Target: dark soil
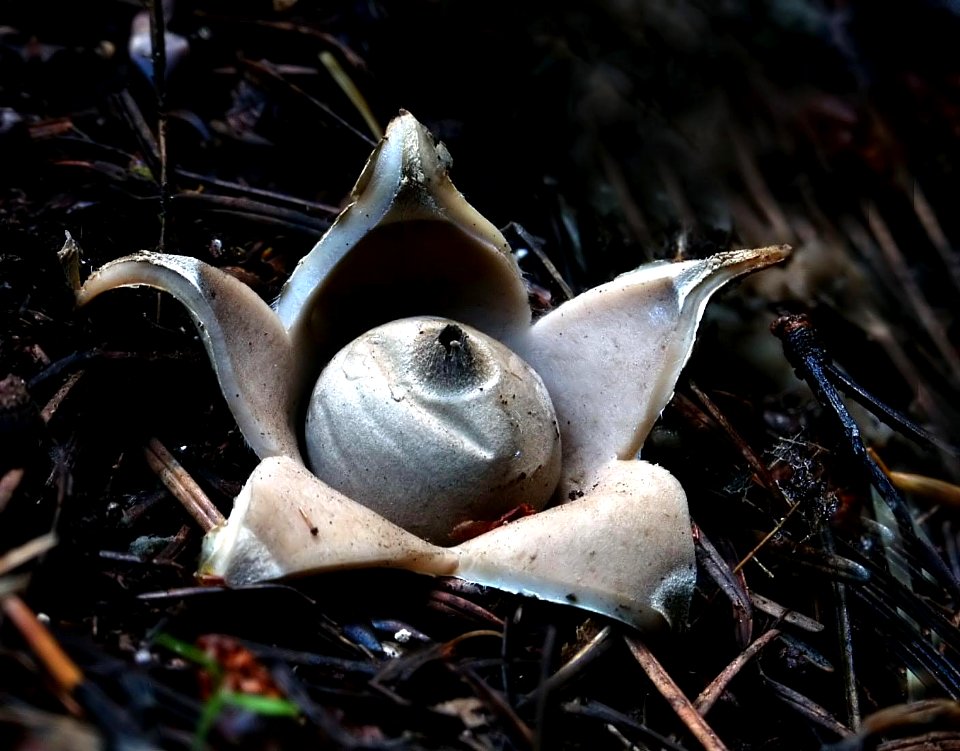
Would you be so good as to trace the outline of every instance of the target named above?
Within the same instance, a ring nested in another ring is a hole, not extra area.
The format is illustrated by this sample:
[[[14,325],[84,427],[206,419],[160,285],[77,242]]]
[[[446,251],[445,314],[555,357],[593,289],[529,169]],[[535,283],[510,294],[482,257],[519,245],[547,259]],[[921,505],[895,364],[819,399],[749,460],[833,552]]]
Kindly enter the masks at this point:
[[[165,80],[165,103],[127,51],[136,1],[20,0],[0,9],[0,365],[0,415],[0,554],[53,530],[58,545],[12,571],[0,567],[0,598],[17,591],[83,673],[82,684],[65,691],[8,615],[0,624],[0,746],[20,749],[113,747],[694,748],[700,745],[629,652],[625,626],[568,607],[398,572],[351,572],[235,591],[195,586],[194,574],[202,533],[147,466],[142,447],[159,437],[224,512],[256,464],[225,405],[190,319],[171,299],[150,291],[116,292],[79,312],[57,254],[68,231],[81,249],[81,278],[107,261],[144,248],[187,254],[229,270],[269,300],[333,219],[375,142],[357,111],[319,59],[331,52],[383,125],[402,108],[412,111],[450,149],[455,184],[484,215],[507,230],[540,308],[563,295],[530,246],[536,242],[575,292],[653,259],[697,257],[732,248],[791,243],[792,261],[735,286],[710,305],[695,353],[643,454],[673,471],[686,488],[697,533],[698,584],[689,618],[673,632],[642,636],[675,682],[693,699],[746,647],[774,627],[780,634],[740,670],[705,718],[728,748],[960,748],[960,588],[960,462],[960,275],[958,193],[960,117],[960,9],[948,0],[621,3],[367,2],[179,2],[168,24],[190,47]],[[844,375],[874,396],[864,409],[838,386]],[[813,621],[778,617],[763,597]],[[891,470],[889,478],[861,451],[865,443]],[[158,145],[161,113],[166,111],[165,160]]]

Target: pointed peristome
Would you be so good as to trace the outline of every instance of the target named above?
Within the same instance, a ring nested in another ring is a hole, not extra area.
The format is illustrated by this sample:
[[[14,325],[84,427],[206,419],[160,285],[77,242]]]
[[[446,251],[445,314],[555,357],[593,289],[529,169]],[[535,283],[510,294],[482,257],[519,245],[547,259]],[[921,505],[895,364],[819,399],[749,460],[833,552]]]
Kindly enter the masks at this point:
[[[542,376],[556,408],[563,443],[563,472],[557,496],[563,498],[590,490],[600,469],[613,458],[628,459],[635,457],[657,417],[670,399],[680,373],[693,348],[697,328],[708,299],[732,278],[780,261],[789,253],[788,245],[726,252],[702,260],[648,264],[584,293],[548,314],[517,338],[506,342]]]
[[[219,577],[234,586],[287,577],[349,568],[392,567],[430,575],[446,575],[604,614],[642,629],[677,622],[686,612],[694,581],[694,557],[685,494],[677,481],[664,469],[641,461],[613,461],[602,470],[595,490],[579,501],[510,523],[453,548],[442,548],[426,542],[327,486],[290,459],[274,458],[263,461],[244,487],[226,524],[210,532],[205,540],[200,574]]]
[[[107,263],[91,276],[77,293],[78,305],[84,305],[103,292],[122,287],[148,286],[167,292],[184,305],[194,321],[218,379],[224,397],[246,441],[261,458],[280,455],[299,458],[295,426],[301,374],[288,335],[269,306],[246,285],[222,271],[190,257],[143,252]]]
[[[503,235],[465,200],[449,179],[450,155],[411,114],[404,112],[389,124],[387,132],[369,159],[353,190],[350,203],[313,249],[299,262],[276,303],[277,313],[295,343],[315,349],[321,363],[358,335],[388,321],[418,315],[444,316],[472,326],[499,340],[529,325],[530,313],[526,292],[517,264]]]
[[[439,545],[452,544],[454,529],[464,522],[493,521],[521,505],[540,511],[551,499],[561,473],[560,439],[551,400],[540,378],[522,359],[498,341],[469,326],[441,318],[419,317],[390,322],[367,332],[338,353],[323,369],[308,403],[304,441],[307,464],[318,478],[407,530]]]

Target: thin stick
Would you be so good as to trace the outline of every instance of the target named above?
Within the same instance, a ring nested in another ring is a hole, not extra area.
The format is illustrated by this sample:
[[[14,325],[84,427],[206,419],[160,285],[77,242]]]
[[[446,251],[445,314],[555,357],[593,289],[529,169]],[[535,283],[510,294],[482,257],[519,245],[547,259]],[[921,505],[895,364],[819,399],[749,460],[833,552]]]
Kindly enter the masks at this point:
[[[608,728],[626,728],[641,736],[645,740],[650,741],[650,747],[657,747],[671,751],[685,751],[684,747],[675,741],[660,734],[633,718],[597,701],[581,699],[576,699],[561,704],[561,709],[568,714],[589,718],[600,721]],[[633,749],[647,747],[632,743],[629,748]]]
[[[734,127],[729,130],[740,174],[747,188],[748,192],[764,215],[772,231],[774,237],[778,238],[778,242],[788,242],[796,238],[796,234],[791,227],[787,218],[777,203],[764,178],[753,154],[749,152],[746,143],[746,138],[739,128]]]
[[[560,273],[555,265],[541,247],[541,242],[517,222],[509,222],[503,231],[512,230],[517,234],[537,257],[553,280],[558,285],[566,300],[574,299],[575,295],[572,289]]]
[[[1,576],[50,550],[57,545],[57,537],[53,532],[37,537],[3,554],[0,558],[0,576]]]
[[[173,538],[160,553],[155,556],[154,562],[168,562],[175,563],[174,559],[178,555],[185,545],[191,532],[191,527],[185,524],[180,529]]]
[[[314,26],[288,21],[278,21],[250,18],[241,18],[235,15],[226,16],[208,12],[200,9],[193,10],[195,16],[215,21],[223,22],[228,20],[230,24],[248,24],[259,27],[294,33],[314,38],[334,48],[340,52],[350,65],[359,68],[365,68],[366,64],[361,56],[332,34],[321,31]]]
[[[453,669],[472,687],[478,696],[490,709],[504,720],[508,728],[528,747],[533,746],[535,739],[534,733],[520,717],[504,696],[492,688],[468,667],[454,667]]]
[[[158,144],[148,124],[135,100],[128,91],[124,90],[113,98],[114,105],[120,116],[127,124],[136,137],[144,160],[148,165],[155,180],[159,183],[160,179],[160,158]]]
[[[908,190],[910,194],[911,203],[919,220],[948,271],[955,287],[960,291],[960,259],[947,238],[933,209],[917,181],[911,178]]]
[[[0,577],[0,599],[25,590],[30,583],[31,577],[29,574],[13,574]]]
[[[466,614],[477,619],[494,625],[499,628],[503,629],[504,621],[491,612],[467,599],[445,591],[435,589],[429,593],[429,604],[433,607],[445,608],[460,615]]]
[[[869,226],[888,265],[895,277],[902,294],[913,310],[916,318],[926,331],[932,342],[949,368],[954,380],[960,380],[960,357],[956,353],[943,325],[927,302],[921,289],[905,263],[902,253],[897,245],[889,228],[874,205],[867,203],[864,207]]]
[[[240,66],[260,84],[271,87],[277,94],[291,99],[295,101],[309,104],[328,118],[336,125],[353,134],[365,143],[372,147],[377,146],[377,141],[372,139],[363,132],[351,124],[324,103],[312,96],[302,88],[292,83],[279,74],[275,66],[266,61],[257,61],[241,58],[239,62]]]
[[[809,720],[827,729],[843,738],[852,736],[853,732],[837,720],[825,709],[802,694],[774,680],[764,676],[764,682],[780,700]]]
[[[796,510],[800,507],[801,501],[797,501],[791,506],[783,517],[757,544],[742,560],[738,562],[732,570],[735,573],[739,572],[747,563],[751,561],[764,546],[776,535],[777,535]]]
[[[533,751],[541,751],[549,746],[545,744],[548,692],[537,689],[534,693],[536,699],[535,704],[535,730],[533,740]],[[548,625],[545,633],[541,653],[540,676],[539,687],[544,686],[548,679],[552,661],[555,651],[557,635],[557,629],[552,625]]]
[[[21,468],[15,468],[6,472],[0,479],[0,512],[1,514],[13,496],[24,475],[24,470]]]
[[[898,490],[920,496],[934,503],[951,505],[955,507],[960,506],[960,487],[952,483],[918,474],[901,472],[891,470],[872,447],[867,447],[867,454],[880,468]]]
[[[198,523],[205,532],[224,523],[225,518],[214,505],[194,480],[161,443],[153,437],[144,449],[145,456],[150,467],[163,483]]]
[[[754,473],[767,490],[786,508],[796,507],[794,503],[783,491],[774,479],[769,469],[753,449],[733,426],[712,399],[696,385],[693,381],[689,381],[690,388],[709,414],[720,426],[738,449]]]
[[[379,141],[383,136],[383,131],[373,114],[365,98],[349,76],[339,64],[334,55],[328,51],[324,51],[319,54],[321,62],[336,83],[348,98],[363,119],[374,138]]]
[[[842,672],[847,710],[847,723],[854,731],[859,728],[861,720],[860,704],[857,686],[853,644],[852,624],[848,606],[847,585],[840,581],[833,581],[838,631],[837,636],[839,642]],[[825,549],[835,553],[834,538],[829,528],[825,528],[822,533]]]
[[[613,629],[608,625],[603,628],[586,644],[580,649],[559,669],[540,683],[536,689],[519,700],[518,706],[522,707],[530,702],[550,693],[568,682],[578,674],[583,671],[588,664],[606,652],[612,644],[610,637]]]
[[[197,208],[207,211],[216,211],[243,216],[247,220],[273,224],[318,234],[324,232],[330,225],[330,221],[312,216],[302,211],[286,208],[240,196],[227,196],[189,191],[178,194],[170,200],[177,205],[188,204],[187,208]]]
[[[888,475],[892,483],[900,490],[922,498],[929,502],[939,504],[947,504],[955,508],[960,507],[960,486],[950,482],[918,474],[895,471],[890,471]]]
[[[644,671],[684,724],[707,751],[726,751],[726,747],[669,675],[645,645],[635,637],[624,636],[627,646]]]
[[[66,397],[80,379],[84,374],[85,370],[79,370],[70,375],[44,407],[41,412],[41,417],[44,422],[49,422]]]
[[[607,150],[601,146],[600,155],[604,172],[604,177],[613,190],[625,220],[628,226],[642,248],[650,248],[653,244],[653,239],[649,227],[639,203],[634,199],[628,183],[621,167]]]
[[[751,604],[742,576],[735,574],[716,548],[697,525],[693,523],[692,527],[697,561],[707,572],[730,602],[733,608],[740,635],[740,644],[744,645],[750,642],[753,625],[753,616]]]
[[[235,193],[247,198],[262,199],[267,203],[281,204],[287,207],[309,215],[316,213],[331,215],[337,215],[342,210],[337,206],[309,200],[303,198],[265,189],[253,187],[178,168],[173,171],[177,178],[184,181],[194,181],[206,187],[212,187]]]
[[[167,137],[166,88],[166,35],[163,3],[159,0],[148,0],[150,15],[151,41],[153,69],[153,81],[157,99],[158,131],[157,139],[160,173],[160,236],[158,246],[159,252],[164,252],[166,245],[166,223],[170,200],[167,164]]]
[[[773,617],[800,628],[813,633],[818,633],[824,630],[824,625],[809,617],[787,608],[755,592],[751,592],[750,597],[753,604],[757,609]]]
[[[914,440],[928,443],[942,450],[955,456],[960,455],[960,447],[955,446],[924,429],[896,410],[890,407],[862,387],[832,363],[824,363],[825,373],[845,394],[856,401],[870,411],[885,423],[907,434]]]
[[[674,170],[665,162],[657,159],[656,167],[667,198],[672,206],[674,215],[679,221],[682,228],[689,229],[697,226],[697,216],[686,195],[681,181]]]
[[[61,690],[71,694],[83,681],[83,674],[77,666],[66,654],[49,631],[39,620],[32,610],[16,595],[9,595],[0,602],[0,608],[8,619],[13,623],[38,659],[42,662]]]
[[[703,690],[694,702],[694,706],[701,715],[705,715],[713,706],[726,688],[747,662],[751,659],[782,633],[777,629],[769,629],[748,646],[716,676],[714,680]]]

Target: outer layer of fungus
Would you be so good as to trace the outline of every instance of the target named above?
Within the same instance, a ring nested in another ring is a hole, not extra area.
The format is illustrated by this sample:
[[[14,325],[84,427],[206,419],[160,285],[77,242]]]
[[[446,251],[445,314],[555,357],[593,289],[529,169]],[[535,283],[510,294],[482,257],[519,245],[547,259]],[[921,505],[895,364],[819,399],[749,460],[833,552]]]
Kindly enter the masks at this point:
[[[191,258],[143,253],[109,263],[90,278],[78,294],[81,305],[107,289],[144,284],[168,291],[183,303],[194,317],[227,401],[247,441],[263,460],[245,485],[226,524],[208,533],[200,570],[237,584],[347,567],[389,566],[466,579],[592,610],[644,628],[682,615],[693,589],[694,559],[685,494],[670,473],[636,458],[643,441],[667,401],[692,348],[697,326],[708,299],[726,280],[785,258],[786,247],[735,251],[696,261],[649,264],[587,292],[533,323],[520,271],[503,236],[465,201],[448,179],[449,155],[411,115],[404,113],[393,121],[357,181],[350,204],[291,276],[273,310],[233,277]],[[451,547],[439,547],[459,521],[494,518],[519,502],[541,507],[549,500],[558,505]]]

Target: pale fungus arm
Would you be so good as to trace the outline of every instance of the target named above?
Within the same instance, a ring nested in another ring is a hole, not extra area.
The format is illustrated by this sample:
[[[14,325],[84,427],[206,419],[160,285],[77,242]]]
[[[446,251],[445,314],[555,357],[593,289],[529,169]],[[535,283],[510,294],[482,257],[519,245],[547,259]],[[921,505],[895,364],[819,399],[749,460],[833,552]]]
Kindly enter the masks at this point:
[[[302,466],[283,456],[262,461],[235,500],[233,510],[226,524],[209,532],[205,539],[199,571],[201,575],[221,577],[232,586],[326,571],[372,567],[394,567],[435,575],[454,574],[458,557],[450,550],[432,545],[409,533],[321,482]]]
[[[599,470],[614,458],[633,459],[672,394],[680,373],[692,351],[699,322],[709,298],[732,278],[782,260],[790,249],[785,245],[749,250],[738,250],[686,262],[648,264],[584,293],[548,314],[509,345],[539,373],[553,399],[563,440],[563,471],[560,487],[561,498],[590,491]]]
[[[103,292],[122,287],[148,286],[167,292],[183,304],[193,319],[217,376],[224,397],[246,441],[261,458],[279,455],[299,458],[295,425],[301,376],[288,335],[269,306],[246,285],[222,271],[190,257],[143,252],[105,264],[91,276],[77,293],[78,304],[82,306]]]
[[[322,362],[358,335],[388,321],[416,315],[442,316],[468,324],[499,340],[529,325],[531,314],[519,268],[502,233],[467,202],[449,179],[450,155],[413,116],[405,112],[391,122],[356,183],[348,205],[314,248],[301,260],[276,301],[276,312],[298,346],[314,349]]]
[[[693,549],[685,495],[678,482],[664,469],[644,462],[614,462],[606,467],[595,491],[582,501],[545,511],[495,529],[454,548],[442,548],[423,541],[324,484],[296,463],[282,457],[264,460],[242,489],[227,523],[207,534],[200,569],[201,575],[219,577],[234,586],[297,575],[366,567],[392,567],[430,575],[449,575],[490,586],[600,613],[643,629],[677,622],[685,612],[695,577]]]
[[[675,626],[685,615],[695,581],[694,552],[686,496],[678,481],[664,468],[642,461],[613,461],[599,471],[595,487],[582,499],[509,523],[455,547],[461,558],[455,575],[475,582],[600,613],[640,628],[655,628],[665,622]]]

